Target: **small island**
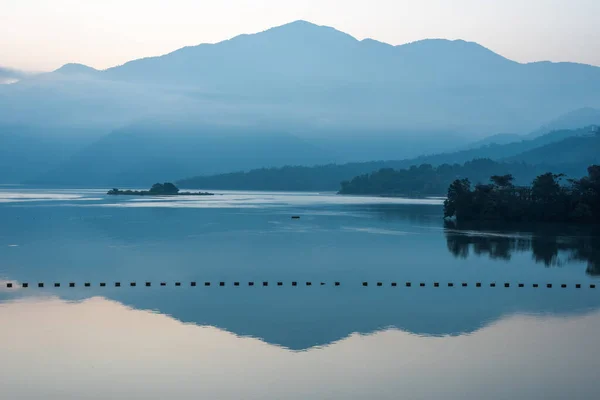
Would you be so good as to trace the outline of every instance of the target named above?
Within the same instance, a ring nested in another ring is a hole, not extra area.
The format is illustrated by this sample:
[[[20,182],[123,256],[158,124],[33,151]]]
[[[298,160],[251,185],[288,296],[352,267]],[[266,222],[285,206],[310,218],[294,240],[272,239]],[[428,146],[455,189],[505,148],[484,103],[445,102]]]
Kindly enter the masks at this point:
[[[109,195],[121,195],[144,196],[207,196],[214,195],[213,193],[205,192],[181,192],[174,184],[169,182],[163,183],[155,183],[148,191],[121,190],[116,188],[111,189],[106,193]]]

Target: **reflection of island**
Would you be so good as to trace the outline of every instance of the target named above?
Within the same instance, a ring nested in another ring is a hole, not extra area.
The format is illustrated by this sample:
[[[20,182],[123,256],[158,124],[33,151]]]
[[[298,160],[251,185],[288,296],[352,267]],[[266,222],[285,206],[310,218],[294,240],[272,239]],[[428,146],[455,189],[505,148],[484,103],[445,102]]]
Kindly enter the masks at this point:
[[[445,233],[448,249],[456,258],[467,258],[471,251],[477,255],[486,255],[492,259],[500,259],[509,260],[513,252],[531,252],[534,260],[547,266],[560,266],[566,261],[583,261],[588,263],[586,273],[593,276],[600,276],[600,237],[597,232],[579,230],[572,232],[565,228],[561,229],[554,229],[544,226],[539,229],[525,233],[519,231],[519,227],[514,225],[513,229],[504,226],[499,231],[499,226],[484,226],[469,224],[457,224],[449,220],[445,224],[446,229]]]
[[[157,183],[153,185],[150,190],[146,191],[142,191],[122,190],[115,188],[107,192],[108,195],[125,195],[148,196],[162,196],[185,195],[191,195],[200,196],[213,195],[213,193],[205,192],[180,192],[178,188],[173,184],[169,182],[162,183]]]

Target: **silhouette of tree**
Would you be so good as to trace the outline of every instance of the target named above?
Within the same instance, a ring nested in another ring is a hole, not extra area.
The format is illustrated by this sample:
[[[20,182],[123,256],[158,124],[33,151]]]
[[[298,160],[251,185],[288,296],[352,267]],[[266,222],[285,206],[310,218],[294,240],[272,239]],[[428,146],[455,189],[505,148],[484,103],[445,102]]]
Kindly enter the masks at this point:
[[[494,175],[490,178],[491,184],[477,184],[472,191],[468,179],[457,179],[448,187],[447,198],[444,204],[444,218],[454,217],[458,220],[483,220],[528,221],[583,222],[600,222],[600,166],[593,165],[588,168],[588,176],[580,179],[570,179],[567,185],[560,184],[564,174],[545,173],[536,177],[530,187],[521,186],[517,187],[512,184],[513,179],[511,175]]]
[[[506,188],[511,187],[513,186],[512,182],[514,181],[514,176],[511,174],[507,174],[505,175],[495,175],[491,176],[491,180],[494,185],[500,188]]]

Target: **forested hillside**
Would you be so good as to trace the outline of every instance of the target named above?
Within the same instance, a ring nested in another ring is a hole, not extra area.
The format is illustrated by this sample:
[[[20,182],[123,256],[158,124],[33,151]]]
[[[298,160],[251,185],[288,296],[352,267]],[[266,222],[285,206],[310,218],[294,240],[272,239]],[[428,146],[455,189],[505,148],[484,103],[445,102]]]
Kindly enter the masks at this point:
[[[251,190],[330,191],[340,190],[340,182],[349,181],[341,188],[341,193],[356,193],[389,194],[410,192],[435,193],[444,193],[447,185],[452,181],[448,174],[465,172],[467,176],[473,176],[486,180],[490,173],[499,174],[511,173],[519,180],[524,179],[524,183],[528,182],[538,174],[550,170],[556,170],[573,177],[585,176],[587,166],[597,162],[600,152],[600,136],[591,127],[583,129],[554,131],[536,138],[503,145],[489,145],[474,149],[450,153],[419,157],[415,159],[320,165],[310,167],[302,166],[287,166],[279,168],[266,168],[209,176],[199,176],[178,181],[179,185],[186,188],[212,189]],[[394,173],[388,170],[412,169],[425,164],[433,167],[444,166],[440,170],[442,176],[426,177],[437,182],[426,189],[412,183],[401,183],[404,175],[407,179],[413,179],[415,175],[405,175],[401,170]],[[477,159],[488,159],[478,162],[483,170],[472,167]],[[387,178],[391,181],[383,183]]]

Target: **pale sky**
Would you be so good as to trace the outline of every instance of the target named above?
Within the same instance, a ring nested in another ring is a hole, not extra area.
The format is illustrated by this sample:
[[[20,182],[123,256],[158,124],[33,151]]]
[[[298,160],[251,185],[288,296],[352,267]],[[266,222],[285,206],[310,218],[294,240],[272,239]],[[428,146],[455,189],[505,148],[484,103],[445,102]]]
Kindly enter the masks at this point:
[[[68,62],[78,62],[100,69],[121,64],[131,59],[164,54],[188,45],[217,42],[244,33],[253,33],[300,19],[334,27],[359,39],[371,38],[392,44],[401,44],[427,38],[463,39],[477,42],[506,57],[521,62],[546,60],[569,61],[600,65],[600,0],[297,0],[6,0],[0,0],[0,66],[40,71],[55,69]]]

